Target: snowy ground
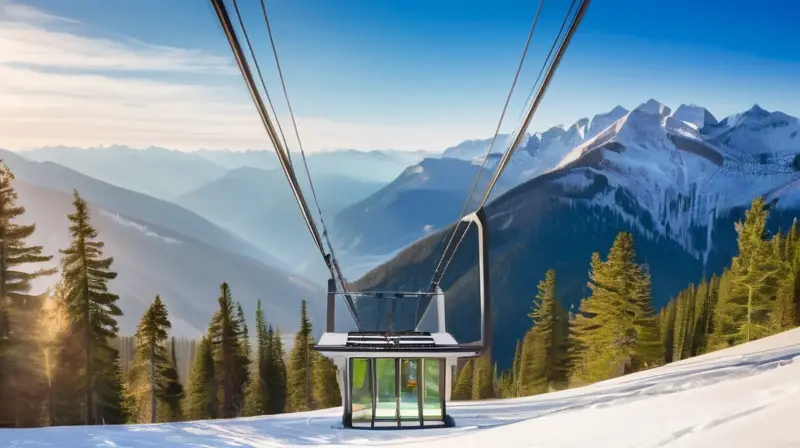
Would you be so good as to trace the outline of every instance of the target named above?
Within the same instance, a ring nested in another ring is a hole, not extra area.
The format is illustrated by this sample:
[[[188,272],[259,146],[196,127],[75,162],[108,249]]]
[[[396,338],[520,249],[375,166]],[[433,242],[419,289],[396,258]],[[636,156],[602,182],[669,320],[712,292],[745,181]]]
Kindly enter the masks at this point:
[[[530,398],[449,404],[448,410],[458,423],[456,429],[396,430],[339,430],[340,409],[267,417],[155,425],[46,428],[40,429],[0,430],[0,448],[54,447],[169,448],[198,447],[207,448],[313,446],[336,447],[342,446],[465,447],[678,447],[799,447],[800,440],[800,328],[773,337],[633,375],[577,389]]]

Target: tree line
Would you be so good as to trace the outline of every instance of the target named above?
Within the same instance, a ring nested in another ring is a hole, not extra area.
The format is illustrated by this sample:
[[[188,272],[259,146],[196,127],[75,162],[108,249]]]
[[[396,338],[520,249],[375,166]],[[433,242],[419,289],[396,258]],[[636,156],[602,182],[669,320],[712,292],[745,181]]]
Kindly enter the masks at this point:
[[[207,331],[192,357],[189,379],[179,377],[174,338],[169,338],[170,323],[167,307],[158,294],[142,316],[133,337],[133,352],[123,369],[118,348],[120,341],[118,318],[123,315],[118,295],[109,289],[108,282],[118,276],[112,269],[114,259],[104,255],[104,244],[91,223],[89,206],[74,189],[68,231],[72,242],[60,251],[59,266],[41,268],[54,260],[43,252],[43,247],[31,245],[26,241],[36,230],[35,224],[19,224],[25,212],[13,185],[14,175],[0,160],[0,403],[0,427],[21,427],[158,422],[259,415],[337,406],[341,402],[334,363],[313,351],[312,323],[308,319],[305,300],[301,304],[301,327],[287,358],[280,330],[268,324],[259,300],[256,313],[253,345],[241,304],[233,299],[230,286],[222,282],[217,300],[219,308],[211,317]],[[39,294],[31,293],[33,280],[59,274],[55,287]]]
[[[579,311],[573,315],[562,307],[557,292],[555,270],[548,270],[539,285],[531,313],[532,327],[517,344],[512,368],[499,374],[488,353],[463,365],[453,385],[452,396],[455,400],[521,397],[593,383],[769,336],[800,325],[800,233],[796,220],[787,232],[780,231],[767,238],[766,224],[769,212],[762,197],[753,200],[743,219],[735,223],[738,252],[721,274],[688,286],[656,313],[651,298],[651,278],[646,264],[637,264],[632,234],[619,232],[605,260],[596,252],[591,256],[588,286],[592,294],[580,301]]]

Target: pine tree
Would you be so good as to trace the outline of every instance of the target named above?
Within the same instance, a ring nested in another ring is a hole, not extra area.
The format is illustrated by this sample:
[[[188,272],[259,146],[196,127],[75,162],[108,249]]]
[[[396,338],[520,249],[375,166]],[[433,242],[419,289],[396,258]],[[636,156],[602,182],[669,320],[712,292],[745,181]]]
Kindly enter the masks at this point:
[[[745,342],[765,336],[769,334],[769,313],[777,284],[777,275],[778,271],[770,245],[763,238],[768,215],[763,198],[759,197],[752,201],[751,207],[746,213],[744,222],[736,222],[738,238],[739,253],[731,262],[731,298],[733,317],[736,327],[735,342]]]
[[[73,197],[74,213],[67,216],[70,222],[69,232],[73,243],[66,249],[62,250],[61,269],[68,313],[73,323],[72,337],[81,338],[80,349],[83,353],[84,369],[79,373],[84,379],[84,420],[86,424],[122,421],[122,380],[118,362],[118,351],[108,344],[118,334],[118,324],[116,318],[123,314],[116,303],[120,297],[108,291],[107,283],[118,275],[109,269],[114,261],[111,257],[103,258],[104,243],[97,240],[97,231],[91,226],[88,206],[75,189]]]
[[[615,280],[606,263],[601,260],[598,253],[592,254],[589,287],[593,292],[590,297],[581,301],[580,308],[571,328],[570,341],[570,353],[571,363],[570,382],[573,386],[596,382],[619,375],[626,360],[626,355],[623,344],[627,340],[625,323],[623,319],[626,306],[615,291],[623,291],[624,289],[615,285]]]
[[[307,315],[307,305],[304,299],[301,305],[301,322],[300,329],[295,337],[294,345],[290,354],[290,365],[288,371],[288,382],[287,387],[289,406],[292,412],[303,411],[313,409],[311,386],[311,380],[313,368],[310,347],[313,342],[311,337],[312,327],[311,323]]]
[[[213,419],[218,417],[217,385],[214,367],[213,349],[211,341],[208,337],[203,337],[198,347],[197,353],[193,361],[186,401],[186,407],[184,412],[188,419],[193,420]]]
[[[713,351],[729,347],[734,344],[737,329],[734,318],[736,311],[735,305],[731,300],[731,271],[726,267],[721,275],[717,295],[716,305],[713,309],[713,330],[709,337],[706,351]]]
[[[695,286],[691,284],[688,289],[681,291],[678,295],[676,307],[675,331],[673,353],[673,361],[685,359],[691,356],[691,343],[693,335],[694,321],[694,312],[695,308],[693,299],[696,294]]]
[[[242,360],[244,351],[241,345],[242,330],[239,317],[227,283],[222,283],[218,300],[219,308],[212,318],[209,329],[209,336],[212,347],[214,362],[214,369],[218,387],[219,417],[224,418],[233,418],[240,414],[244,404],[238,401],[244,397],[245,377],[242,373],[242,366],[246,369],[247,363]]]
[[[261,379],[259,370],[257,365],[254,364],[251,368],[250,377],[245,393],[244,412],[244,416],[255,416],[267,414],[267,409],[268,403],[265,399],[267,393],[266,385]]]
[[[56,414],[59,372],[63,375],[63,368],[58,361],[63,358],[61,353],[63,340],[68,333],[69,325],[69,320],[64,299],[64,290],[63,283],[58,282],[50,293],[43,305],[40,313],[37,328],[39,344],[44,361],[44,375],[47,379],[46,389],[45,410],[42,424],[51,426],[57,424]]]
[[[794,218],[792,225],[787,235],[786,242],[786,251],[785,249],[786,258],[789,263],[794,274],[794,302],[795,326],[800,326],[800,231],[798,228],[797,218]]]
[[[793,328],[796,322],[796,313],[795,302],[797,282],[797,266],[793,259],[792,249],[794,245],[790,239],[792,230],[784,239],[780,233],[774,235],[772,240],[774,263],[776,267],[776,284],[775,299],[770,312],[770,319],[771,333],[778,333]]]
[[[249,374],[250,358],[250,345],[249,334],[245,316],[241,305],[238,301],[236,304],[237,311],[235,324],[239,340],[240,353],[236,358],[236,370],[234,402],[237,416],[243,415],[244,409],[245,392],[250,380]]]
[[[697,316],[695,334],[695,339],[693,343],[692,357],[698,355],[705,353],[709,338],[713,330],[712,320],[718,294],[720,278],[714,274],[709,282],[702,282],[697,295]]]
[[[461,369],[454,384],[454,389],[451,395],[452,400],[470,400],[472,397],[472,392],[474,373],[474,363],[472,359],[469,359]]]
[[[490,355],[488,351],[479,357],[478,357],[474,365],[474,369],[472,387],[472,393],[471,398],[474,400],[481,400],[494,398],[494,378]]]
[[[270,414],[276,414],[286,412],[288,391],[287,390],[287,371],[285,361],[285,355],[281,332],[279,328],[273,332],[271,324],[268,329],[268,334],[267,338],[269,342],[270,351],[272,355],[270,359],[267,382],[269,399],[268,408]]]
[[[44,370],[42,352],[38,349],[36,329],[38,315],[47,293],[36,295],[30,293],[33,281],[40,277],[53,274],[53,269],[28,269],[23,267],[36,263],[49,262],[53,257],[42,255],[42,246],[29,246],[25,240],[35,232],[35,225],[22,225],[15,222],[25,213],[25,208],[16,203],[18,196],[12,184],[15,176],[0,159],[0,401],[3,405],[0,409],[0,426],[32,426],[39,423],[41,402],[47,398],[42,395],[46,379],[42,374]]]
[[[593,253],[590,265],[590,280],[588,285],[592,293],[590,297],[581,301],[580,309],[570,329],[570,359],[571,363],[570,384],[575,385],[595,382],[630,372],[657,361],[659,335],[652,307],[649,303],[650,292],[649,277],[642,266],[636,264],[632,237],[630,233],[620,231],[612,246],[606,261],[602,261],[597,253]]]
[[[513,398],[517,397],[515,382],[512,370],[508,370],[501,373],[498,378],[497,382],[498,398]]]
[[[676,320],[676,298],[671,298],[666,307],[662,309],[659,314],[660,318],[660,325],[662,346],[664,351],[664,362],[668,363],[673,361],[674,343]]]
[[[515,353],[511,370],[509,373],[509,386],[508,397],[517,397],[521,396],[521,380],[522,358],[522,343],[518,340],[516,344]]]
[[[327,408],[336,407],[341,405],[341,397],[338,379],[338,370],[335,364],[328,358],[314,351],[313,358],[313,393],[313,398],[315,403],[318,408]]]
[[[545,279],[538,284],[538,291],[530,317],[533,321],[533,328],[526,337],[522,350],[522,355],[520,363],[520,391],[522,395],[529,395],[547,392],[554,387],[559,387],[564,383],[566,376],[566,346],[565,341],[566,335],[562,328],[566,319],[556,294],[556,281],[555,270],[546,271]]]
[[[171,326],[166,307],[158,294],[154,301],[142,316],[135,335],[134,357],[129,373],[129,382],[136,404],[135,408],[136,412],[135,421],[140,423],[161,421],[165,422],[172,421],[178,417],[183,390],[177,377],[177,372],[167,346],[168,330]]]
[[[182,405],[185,394],[184,388],[179,376],[176,349],[176,340],[173,336],[171,339],[171,345],[169,362],[160,372],[163,379],[163,387],[160,392],[157,415],[160,417],[160,421],[169,422],[179,421],[183,419]]]
[[[260,298],[257,303],[256,321],[257,348],[246,395],[245,410],[245,414],[249,416],[268,414],[269,410],[269,388],[268,384],[269,372],[273,362],[273,357],[271,345],[271,338],[266,324]]]
[[[661,343],[657,317],[652,303],[651,292],[651,281],[649,272],[642,266],[636,266],[635,278],[631,293],[634,310],[633,328],[635,333],[635,342],[631,351],[631,370],[636,371],[653,367],[663,363],[664,353]]]

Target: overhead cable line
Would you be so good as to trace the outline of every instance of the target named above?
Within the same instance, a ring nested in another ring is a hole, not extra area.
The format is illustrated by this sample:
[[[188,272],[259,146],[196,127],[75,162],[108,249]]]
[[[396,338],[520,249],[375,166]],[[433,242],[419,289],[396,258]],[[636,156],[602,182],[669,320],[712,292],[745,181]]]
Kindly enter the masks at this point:
[[[525,132],[541,102],[573,36],[577,29],[591,0],[581,0],[579,8],[574,16],[566,35],[559,46],[556,54],[547,70],[541,85],[529,107],[524,121],[520,126],[513,141],[501,158],[486,190],[483,198],[476,209],[480,210],[486,203],[496,183],[514,152],[524,138]],[[441,270],[435,272],[429,289],[434,290],[438,287],[440,282],[469,228],[469,224],[467,227]],[[564,20],[566,24],[576,0],[573,0]],[[553,43],[554,47],[558,41],[558,36]],[[548,64],[546,59],[543,68]],[[443,253],[443,257],[448,255]]]
[[[310,233],[332,276],[336,278],[336,272],[330,264],[331,255],[326,254],[320,235],[301,190],[295,174],[288,157],[288,151],[284,149],[254,81],[250,68],[235,32],[226,7],[223,0],[211,0],[231,48],[255,106],[274,146],[280,162]],[[356,312],[352,298],[348,297],[347,304],[349,310],[359,329],[363,328]]]
[[[458,220],[454,224],[454,228],[446,245],[441,258],[434,271],[433,277],[431,280],[431,285],[438,284],[435,280],[443,261],[445,260],[447,252],[451,245],[457,232],[461,225],[464,216],[480,179],[486,163],[490,156],[505,116],[508,106],[516,85],[528,51],[529,46],[535,31],[543,4],[545,0],[540,0],[518,66],[513,81],[506,99],[491,142],[472,184],[466,199],[460,211]]]
[[[330,240],[328,231],[312,180],[299,131],[289,98],[277,51],[272,32],[265,3],[265,1],[261,0],[262,13],[267,29],[282,88],[296,137],[312,195],[312,197],[318,213],[323,237],[328,246],[330,256],[329,260],[339,280],[341,288],[346,294],[348,291],[347,284],[335,254],[333,246]],[[355,305],[351,296],[345,295],[346,299],[350,305],[355,309]]]
[[[547,61],[549,61],[557,44],[559,39],[563,33],[567,24],[567,20],[575,4],[575,0],[572,0],[570,7],[562,23],[556,38],[550,48],[544,62],[541,67],[536,79],[532,86],[524,104],[525,105],[520,112],[517,120],[518,126],[522,121],[527,109],[527,106],[531,101],[538,85],[541,80],[542,76],[547,65]]]
[[[278,130],[286,151],[286,155],[291,166],[291,157],[288,144],[285,137],[281,124],[272,102],[263,76],[251,42],[238,7],[237,1],[233,0],[233,4],[235,12],[252,60],[253,60],[260,83],[264,92],[271,111],[275,119]]]
[[[521,123],[527,109],[527,105],[530,104],[533,95],[536,91],[536,88],[539,84],[557,45],[562,38],[563,33],[576,2],[576,0],[572,0],[570,7],[565,16],[558,33],[552,44],[548,53],[540,69],[536,79],[525,102],[525,106],[521,112],[520,116],[517,121]],[[459,247],[465,238],[471,225],[471,223],[467,223],[452,253],[449,256],[446,249],[443,253],[440,265],[446,258],[447,260],[440,272],[438,268],[439,276],[432,279],[431,287],[433,287],[433,281],[436,280],[436,286],[443,276]],[[512,134],[512,143],[506,151],[516,147],[513,143],[519,133],[525,134],[526,129],[524,127]],[[453,236],[459,230],[460,220],[454,229]],[[478,208],[483,207],[483,201]],[[501,165],[498,162],[498,167]]]

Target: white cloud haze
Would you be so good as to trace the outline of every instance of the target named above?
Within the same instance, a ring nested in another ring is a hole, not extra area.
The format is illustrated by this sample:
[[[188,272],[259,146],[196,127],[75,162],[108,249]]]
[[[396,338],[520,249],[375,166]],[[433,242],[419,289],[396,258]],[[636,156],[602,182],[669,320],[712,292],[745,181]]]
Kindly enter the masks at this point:
[[[89,146],[120,144],[135,147],[159,146],[183,150],[227,148],[235,150],[270,147],[269,141],[231,56],[210,54],[201,50],[157,46],[131,39],[113,39],[81,35],[78,31],[88,29],[88,25],[68,18],[58,17],[32,7],[0,0],[0,147],[15,149],[48,145]],[[297,117],[304,148],[311,151],[329,148],[383,149],[421,149],[440,150],[474,134],[476,130],[469,126],[445,126],[429,123],[421,125],[370,125],[338,122],[332,118]],[[186,75],[181,81],[157,79],[153,73]],[[286,132],[292,129],[286,117],[280,117]],[[202,76],[206,79],[202,84],[192,79]]]

